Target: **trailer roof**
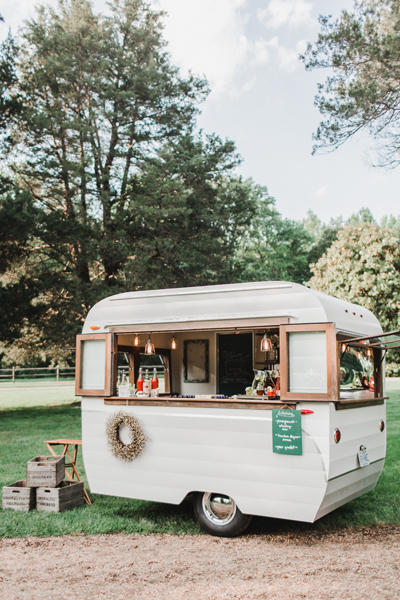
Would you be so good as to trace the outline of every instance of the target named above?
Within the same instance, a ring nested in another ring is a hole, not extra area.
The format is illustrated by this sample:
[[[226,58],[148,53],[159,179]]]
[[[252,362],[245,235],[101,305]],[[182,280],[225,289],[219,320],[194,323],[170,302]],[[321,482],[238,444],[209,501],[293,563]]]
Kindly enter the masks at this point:
[[[327,295],[295,283],[276,281],[259,282],[179,288],[120,293],[97,302],[89,312],[83,328],[83,333],[93,332],[92,326],[99,333],[119,326],[139,326],[155,331],[158,325],[170,325],[172,331],[175,324],[189,323],[204,324],[221,321],[221,326],[237,321],[256,322],[265,319],[275,324],[286,323],[335,322],[338,330],[354,335],[376,335],[382,332],[379,322],[371,312],[362,307]]]

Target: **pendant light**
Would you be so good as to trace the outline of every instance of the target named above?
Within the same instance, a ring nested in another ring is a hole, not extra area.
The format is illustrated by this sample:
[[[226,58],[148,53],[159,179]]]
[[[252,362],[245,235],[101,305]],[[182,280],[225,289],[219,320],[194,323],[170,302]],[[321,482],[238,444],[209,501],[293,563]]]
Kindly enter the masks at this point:
[[[341,345],[341,353],[344,354],[347,350],[347,345],[343,343]]]
[[[134,342],[134,346],[139,346],[140,340],[139,341],[139,337],[136,333],[135,335],[134,340],[133,344]]]
[[[171,339],[171,348],[172,350],[176,350],[177,348],[177,344],[175,336],[174,335]]]
[[[273,349],[273,345],[271,339],[268,337],[267,336],[266,331],[261,341],[260,350],[266,352],[268,352]]]
[[[149,336],[148,340],[145,346],[145,354],[146,354],[150,355],[155,353],[155,349],[154,345],[151,340],[151,337]]]

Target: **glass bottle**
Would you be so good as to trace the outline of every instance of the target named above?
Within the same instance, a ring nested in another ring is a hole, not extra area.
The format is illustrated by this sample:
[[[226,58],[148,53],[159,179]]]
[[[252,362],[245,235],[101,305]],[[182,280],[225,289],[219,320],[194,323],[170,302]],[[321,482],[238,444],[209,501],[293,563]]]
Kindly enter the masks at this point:
[[[137,392],[143,392],[143,385],[144,381],[143,378],[142,369],[140,366],[139,371],[139,373],[137,381],[137,387],[136,385]]]
[[[149,373],[148,369],[146,369],[145,374],[143,385],[143,392],[145,396],[150,396],[150,387],[151,383],[150,382]]]
[[[159,381],[157,375],[157,370],[154,366],[153,372],[153,376],[151,382],[151,396],[158,396],[159,388]]]

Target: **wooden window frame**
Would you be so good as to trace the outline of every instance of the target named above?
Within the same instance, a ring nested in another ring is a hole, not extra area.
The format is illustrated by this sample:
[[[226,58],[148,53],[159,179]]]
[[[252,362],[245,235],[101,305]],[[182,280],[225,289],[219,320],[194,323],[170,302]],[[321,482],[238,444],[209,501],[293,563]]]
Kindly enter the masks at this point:
[[[280,329],[280,376],[281,400],[287,400],[329,401],[332,402],[339,400],[338,387],[338,382],[336,328],[335,323],[310,323],[306,324],[300,324],[282,325]],[[326,333],[327,381],[327,393],[315,393],[311,392],[303,393],[292,392],[288,391],[289,377],[289,357],[288,334],[294,332],[316,332],[318,331]]]
[[[113,381],[112,372],[115,360],[114,334],[110,333],[102,333],[98,334],[81,334],[76,336],[76,361],[75,384],[75,395],[80,396],[92,396],[105,397],[112,396],[112,379]],[[104,380],[105,384],[104,389],[84,389],[81,387],[82,371],[82,342],[93,340],[105,340],[105,367]]]

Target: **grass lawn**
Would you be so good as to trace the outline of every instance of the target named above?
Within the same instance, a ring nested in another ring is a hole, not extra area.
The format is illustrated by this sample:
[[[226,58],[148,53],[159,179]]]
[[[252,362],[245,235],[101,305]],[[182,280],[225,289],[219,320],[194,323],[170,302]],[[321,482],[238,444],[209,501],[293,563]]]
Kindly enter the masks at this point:
[[[58,382],[54,377],[50,378],[41,377],[39,378],[30,379],[28,378],[24,378],[18,379],[14,382],[10,379],[0,379],[0,390],[8,389],[14,389],[24,387],[60,387],[69,386],[74,387],[74,377],[70,377],[60,378]]]
[[[201,532],[192,517],[191,503],[187,501],[180,506],[93,495],[94,504],[58,514],[33,511],[29,513],[20,513],[8,510],[0,510],[0,537],[44,536],[67,534],[125,532],[153,533],[162,532],[181,534]],[[27,397],[27,391],[13,390],[11,394],[18,394],[14,399],[19,408],[10,409],[11,399],[5,391],[0,391],[0,486],[25,478],[25,467],[27,459],[44,453],[45,447],[41,441],[49,437],[81,437],[80,420],[80,407],[72,405],[73,391],[55,390],[29,392],[29,403]],[[393,525],[400,524],[400,505],[398,498],[400,487],[400,382],[392,382],[388,388],[391,399],[388,403],[387,425],[388,449],[385,468],[376,489],[340,508],[313,524],[256,518],[249,533],[296,531],[320,531],[352,526],[373,526],[379,524]],[[41,399],[48,406],[33,406]],[[84,473],[82,462],[78,461],[78,471]],[[20,408],[29,404],[28,408]]]
[[[6,409],[39,406],[56,405],[70,403],[79,399],[74,396],[75,392],[74,385],[70,383],[64,384],[53,382],[53,385],[45,384],[40,385],[36,383],[32,385],[31,383],[23,385],[16,383],[15,387],[11,383],[6,389],[4,385],[0,387],[0,411]]]

